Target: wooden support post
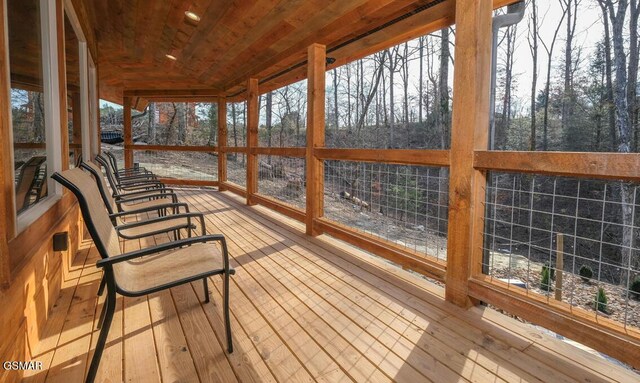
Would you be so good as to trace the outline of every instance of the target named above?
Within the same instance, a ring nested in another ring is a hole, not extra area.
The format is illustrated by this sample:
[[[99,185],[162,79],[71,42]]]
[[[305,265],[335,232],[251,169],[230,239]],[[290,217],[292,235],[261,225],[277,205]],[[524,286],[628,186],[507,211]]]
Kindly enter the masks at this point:
[[[306,234],[314,236],[321,234],[320,230],[315,226],[314,220],[323,216],[324,182],[324,175],[323,160],[315,158],[314,149],[325,147],[325,83],[326,61],[326,46],[318,44],[313,44],[308,47],[307,92],[307,140],[306,163]]]
[[[468,292],[469,277],[482,273],[482,261],[483,223],[486,173],[474,169],[473,162],[474,150],[486,150],[488,142],[491,52],[492,32],[491,22],[492,14],[492,0],[458,0],[456,4],[456,35],[453,101],[452,136],[450,159],[449,213],[446,288],[445,299],[463,308],[478,303],[470,298]]]
[[[0,287],[7,287],[10,283],[11,278],[10,269],[10,260],[8,248],[8,241],[14,237],[16,224],[15,210],[13,164],[13,152],[10,138],[13,128],[11,121],[10,89],[9,76],[9,62],[3,58],[0,63],[0,85],[0,187]],[[8,41],[5,28],[0,28],[0,51],[5,55],[8,50],[6,43]],[[0,0],[0,20],[5,20],[6,1]]]
[[[557,245],[557,252],[555,276],[555,299],[561,302],[562,298],[562,294],[563,272],[563,259],[564,237],[562,233],[558,233],[556,247]]]
[[[133,144],[132,133],[131,105],[131,97],[123,97],[123,114],[124,136],[124,144],[125,148],[124,150],[125,168],[133,168],[133,150],[127,147]]]
[[[251,149],[258,146],[258,127],[259,107],[258,80],[254,78],[249,78],[247,85],[247,146],[248,150],[247,157],[247,168],[246,172],[247,180],[246,184],[247,196],[247,205],[255,205],[252,196],[258,192],[258,170],[257,155],[252,153]]]
[[[223,183],[227,181],[227,160],[226,156],[227,134],[227,122],[226,97],[220,97],[217,102],[218,114],[218,180],[219,184],[218,189],[221,191],[227,190]]]

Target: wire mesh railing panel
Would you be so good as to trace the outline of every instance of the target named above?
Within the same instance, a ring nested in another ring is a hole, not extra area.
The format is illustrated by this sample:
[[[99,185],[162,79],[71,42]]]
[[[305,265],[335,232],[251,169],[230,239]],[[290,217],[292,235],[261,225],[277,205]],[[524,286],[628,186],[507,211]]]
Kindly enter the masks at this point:
[[[348,226],[357,230],[394,243],[412,251],[425,254],[442,261],[446,261],[447,253],[448,198],[448,168],[443,168],[329,160],[325,162],[325,191],[324,214],[326,218]]]
[[[589,180],[561,177],[491,172],[487,186],[483,270],[485,274],[531,292],[543,295],[549,300],[555,299],[609,318],[629,326],[640,327],[640,247],[638,240],[640,233],[639,184],[615,181]]]
[[[247,161],[246,154],[242,153],[227,153],[227,180],[233,183],[246,188],[247,166]]]
[[[186,180],[192,180],[213,181],[217,180],[217,156],[212,153],[200,152],[171,151],[134,150],[134,162],[154,173],[159,177]]]
[[[283,202],[301,209],[306,209],[306,158],[287,157],[267,155],[258,155],[258,193],[274,198]]]

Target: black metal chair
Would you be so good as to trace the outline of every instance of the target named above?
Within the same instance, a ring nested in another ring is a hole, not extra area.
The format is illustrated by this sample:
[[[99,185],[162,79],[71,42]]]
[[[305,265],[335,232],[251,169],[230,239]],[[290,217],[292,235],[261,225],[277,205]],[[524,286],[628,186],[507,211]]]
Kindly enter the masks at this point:
[[[118,189],[113,187],[113,183],[110,182],[112,191],[110,194],[102,169],[92,162],[83,162],[80,167],[90,172],[96,181],[101,195],[110,214],[126,213],[134,210],[139,211],[145,209],[150,212],[155,210],[159,212],[164,211],[165,215],[170,209],[175,214],[179,213],[181,207],[188,214],[189,208],[187,204],[178,202],[178,198],[173,189],[165,188],[167,187],[159,188],[144,189],[136,191],[123,192]],[[104,168],[107,172],[107,179],[109,179],[108,169]]]
[[[218,234],[194,237],[166,243],[160,245],[122,254],[118,237],[99,194],[99,190],[89,174],[80,169],[72,169],[59,173],[53,173],[52,178],[73,192],[77,199],[87,228],[101,257],[96,266],[103,269],[107,287],[107,294],[99,322],[100,333],[85,382],[94,382],[115,311],[117,294],[133,297],[141,296],[198,280],[204,281],[205,303],[209,302],[207,277],[220,274],[223,278],[223,300],[225,328],[228,352],[232,353],[233,349],[229,309],[229,277],[236,272],[229,266],[228,251],[224,236]],[[216,243],[220,244],[221,250],[217,248]]]
[[[103,153],[105,158],[109,161],[114,174],[117,178],[121,176],[133,175],[138,174],[150,174],[151,172],[143,167],[138,166],[131,168],[126,168],[120,169],[118,168],[117,159],[114,154],[109,151],[104,151]]]

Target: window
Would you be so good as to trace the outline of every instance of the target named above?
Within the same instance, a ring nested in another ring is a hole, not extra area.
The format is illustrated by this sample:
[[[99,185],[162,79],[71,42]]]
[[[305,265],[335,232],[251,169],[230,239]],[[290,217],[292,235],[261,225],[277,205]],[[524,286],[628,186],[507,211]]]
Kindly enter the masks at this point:
[[[57,89],[57,79],[51,76],[53,72],[50,64],[56,61],[55,42],[55,16],[47,0],[7,0],[7,17],[11,94],[11,112],[13,140],[15,208],[18,218],[18,231],[23,228],[34,219],[56,199],[50,197],[60,195],[60,190],[48,176],[54,170],[59,169],[59,145],[59,136],[53,127],[59,126],[59,114],[56,110],[57,102],[52,96],[52,89]]]
[[[68,16],[68,12],[65,12],[64,23],[65,49],[66,75],[67,105],[67,119],[68,133],[69,155],[69,167],[71,168],[75,166],[82,151],[82,88],[81,80],[83,72],[81,69],[81,61],[80,42],[72,24]]]

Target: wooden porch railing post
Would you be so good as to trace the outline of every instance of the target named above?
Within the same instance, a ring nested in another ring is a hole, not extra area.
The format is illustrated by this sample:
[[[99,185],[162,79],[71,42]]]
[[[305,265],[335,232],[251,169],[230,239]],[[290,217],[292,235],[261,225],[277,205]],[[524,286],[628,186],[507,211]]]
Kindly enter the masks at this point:
[[[477,303],[469,297],[468,290],[469,278],[482,272],[482,253],[484,204],[486,181],[486,172],[475,170],[473,164],[474,149],[486,150],[488,141],[492,24],[492,0],[458,0],[456,4],[456,36],[453,99],[452,138],[450,156],[449,217],[446,286],[446,299],[462,307],[467,307]]]
[[[133,144],[132,133],[131,106],[131,97],[123,97],[123,115],[124,137],[124,153],[125,167],[128,168],[133,167],[133,150],[127,147]]]
[[[324,175],[323,160],[316,158],[313,149],[325,147],[325,83],[326,61],[326,46],[318,44],[313,44],[308,47],[307,92],[307,140],[306,163],[306,234],[314,236],[321,234],[314,222],[315,219],[323,216],[324,188]]]
[[[247,172],[247,180],[246,184],[247,196],[247,205],[256,205],[252,198],[257,192],[258,186],[258,163],[256,154],[251,153],[251,149],[258,146],[258,127],[259,107],[258,80],[255,78],[249,78],[247,85]]]
[[[227,181],[227,165],[226,152],[227,138],[226,97],[220,97],[217,102],[218,114],[218,182],[219,184],[218,189],[221,191],[227,190],[223,183]]]

